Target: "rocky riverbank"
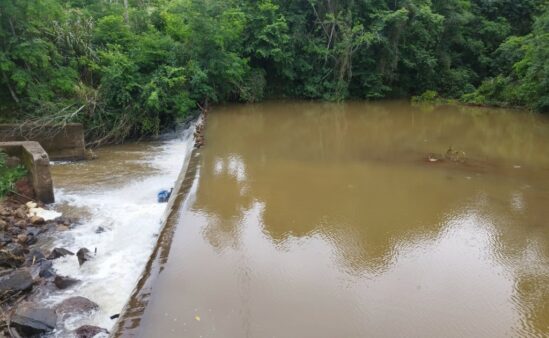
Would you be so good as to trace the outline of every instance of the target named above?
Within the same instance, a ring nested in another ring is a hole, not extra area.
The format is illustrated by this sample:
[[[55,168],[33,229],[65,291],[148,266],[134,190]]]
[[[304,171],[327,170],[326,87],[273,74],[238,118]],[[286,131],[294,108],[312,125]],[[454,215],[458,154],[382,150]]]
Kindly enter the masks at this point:
[[[36,301],[40,296],[55,290],[76,287],[80,281],[69,276],[58,275],[53,267],[53,260],[70,255],[81,265],[94,256],[86,247],[75,253],[63,248],[48,248],[45,239],[54,232],[67,231],[78,224],[73,220],[60,217],[33,202],[23,203],[13,198],[7,198],[0,202],[0,331],[7,337],[31,337],[51,333],[65,321],[73,316],[91,314],[100,307],[92,301],[82,297],[70,297],[51,307],[45,307]],[[74,330],[74,337],[92,337],[108,333],[105,329],[89,325],[85,325]]]

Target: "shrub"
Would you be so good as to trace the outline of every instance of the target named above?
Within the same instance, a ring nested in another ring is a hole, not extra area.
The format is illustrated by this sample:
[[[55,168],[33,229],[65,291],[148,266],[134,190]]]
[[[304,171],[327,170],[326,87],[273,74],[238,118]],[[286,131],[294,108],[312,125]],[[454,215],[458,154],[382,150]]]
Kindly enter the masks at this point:
[[[0,197],[4,197],[8,193],[13,190],[13,188],[16,182],[27,175],[27,170],[23,166],[19,165],[11,168],[7,166],[6,162],[7,158],[6,154],[0,151]]]

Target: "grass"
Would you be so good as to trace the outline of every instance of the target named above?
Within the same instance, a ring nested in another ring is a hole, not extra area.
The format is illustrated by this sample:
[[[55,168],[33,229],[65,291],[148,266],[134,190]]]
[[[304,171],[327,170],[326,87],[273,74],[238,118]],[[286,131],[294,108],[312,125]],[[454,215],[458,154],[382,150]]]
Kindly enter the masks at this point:
[[[6,163],[7,156],[4,152],[0,152],[0,198],[4,197],[7,194],[12,191],[16,182],[27,175],[27,170],[21,165],[15,166],[17,167],[9,168]]]

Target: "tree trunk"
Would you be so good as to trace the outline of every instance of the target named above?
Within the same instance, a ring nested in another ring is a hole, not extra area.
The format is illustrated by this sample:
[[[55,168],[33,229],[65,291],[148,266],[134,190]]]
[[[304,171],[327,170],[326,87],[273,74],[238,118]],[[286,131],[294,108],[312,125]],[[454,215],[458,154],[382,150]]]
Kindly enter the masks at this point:
[[[128,5],[128,0],[124,0],[124,17],[126,24],[129,24],[129,20]]]
[[[7,87],[8,87],[9,93],[10,91],[11,96],[16,103],[19,104],[20,101],[15,92],[11,86],[9,82],[9,80],[6,75],[4,71],[2,71],[2,75]]]

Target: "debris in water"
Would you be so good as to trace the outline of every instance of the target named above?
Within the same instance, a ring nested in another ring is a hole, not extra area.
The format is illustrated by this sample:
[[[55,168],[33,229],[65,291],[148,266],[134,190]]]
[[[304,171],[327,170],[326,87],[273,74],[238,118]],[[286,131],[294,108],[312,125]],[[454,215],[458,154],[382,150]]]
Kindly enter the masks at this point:
[[[437,162],[438,160],[439,159],[429,156],[428,159],[429,162]]]
[[[58,212],[51,210],[46,210],[36,206],[38,205],[34,202],[27,202],[26,205],[28,209],[28,218],[33,217],[42,218],[44,221],[48,221],[53,220],[61,216],[62,216],[62,214]]]
[[[463,151],[454,150],[451,145],[447,150],[445,154],[444,158],[453,162],[460,162],[462,163],[466,161],[466,153]]]
[[[169,199],[173,190],[173,188],[171,188],[170,191],[165,190],[161,190],[157,195],[158,204],[159,203],[163,203],[168,202]]]
[[[196,315],[198,316],[195,316],[195,320],[198,321],[202,320],[201,319],[200,316]]]
[[[442,158],[438,155],[433,153],[429,153],[427,156],[427,158],[425,160],[429,163],[431,163],[442,162]]]

